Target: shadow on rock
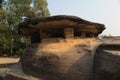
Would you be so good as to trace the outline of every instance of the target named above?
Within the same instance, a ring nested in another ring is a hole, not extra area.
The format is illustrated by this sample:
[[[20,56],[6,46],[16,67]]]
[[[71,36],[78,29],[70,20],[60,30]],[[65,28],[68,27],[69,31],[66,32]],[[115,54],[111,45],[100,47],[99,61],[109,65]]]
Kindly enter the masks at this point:
[[[120,44],[102,44],[97,48],[95,56],[94,66],[95,70],[94,68],[95,73],[94,75],[95,79],[93,80],[120,80]]]

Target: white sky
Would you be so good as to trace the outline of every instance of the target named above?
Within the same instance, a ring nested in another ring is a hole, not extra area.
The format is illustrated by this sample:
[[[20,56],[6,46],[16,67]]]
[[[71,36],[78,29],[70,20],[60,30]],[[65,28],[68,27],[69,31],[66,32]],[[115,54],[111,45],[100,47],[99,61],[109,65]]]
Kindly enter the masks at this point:
[[[106,28],[106,30],[102,33],[104,34],[108,34],[106,35],[110,34],[116,36],[120,36],[120,0],[47,0],[48,2],[48,7],[50,11],[51,15],[72,15],[77,16],[89,21],[101,23],[105,24]]]

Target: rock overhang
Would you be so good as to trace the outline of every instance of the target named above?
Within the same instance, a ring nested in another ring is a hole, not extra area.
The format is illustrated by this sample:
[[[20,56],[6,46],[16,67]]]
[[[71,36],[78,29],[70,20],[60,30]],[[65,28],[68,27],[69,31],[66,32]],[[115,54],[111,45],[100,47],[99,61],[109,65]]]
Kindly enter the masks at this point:
[[[47,31],[51,30],[53,32],[55,29],[57,32],[64,28],[72,28],[76,31],[73,32],[77,32],[77,30],[88,29],[94,29],[98,30],[94,33],[96,33],[96,36],[101,33],[102,33],[102,32],[105,28],[104,24],[89,22],[91,21],[87,21],[78,17],[74,16],[62,15],[57,15],[59,16],[54,16],[43,18],[39,18],[31,19],[27,20],[22,23],[19,24],[19,34],[24,35],[29,35],[37,29],[42,29]],[[26,31],[26,33],[23,32]]]

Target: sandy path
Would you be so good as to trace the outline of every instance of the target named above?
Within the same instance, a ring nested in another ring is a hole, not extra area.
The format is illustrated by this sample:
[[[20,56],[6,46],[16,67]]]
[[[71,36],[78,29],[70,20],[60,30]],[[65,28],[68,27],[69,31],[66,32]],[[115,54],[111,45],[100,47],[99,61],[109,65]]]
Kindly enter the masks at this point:
[[[8,58],[0,57],[0,64],[4,64],[15,63],[19,61],[19,58]]]

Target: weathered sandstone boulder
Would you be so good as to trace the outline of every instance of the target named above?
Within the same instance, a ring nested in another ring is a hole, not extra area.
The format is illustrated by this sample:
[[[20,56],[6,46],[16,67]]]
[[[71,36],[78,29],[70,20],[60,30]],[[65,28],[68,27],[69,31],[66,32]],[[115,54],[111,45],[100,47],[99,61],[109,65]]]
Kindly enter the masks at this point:
[[[94,53],[93,51],[96,45],[97,44],[95,39],[82,39],[84,40],[78,39],[73,39],[65,41],[64,40],[50,39],[46,39],[41,43],[40,44],[38,43],[30,44],[25,50],[23,55],[19,63],[11,67],[7,70],[6,80],[93,80],[93,71]]]
[[[63,15],[65,16],[53,16],[45,18],[31,19],[28,20],[22,23],[20,23],[19,28],[19,34],[25,36],[27,36],[31,38],[31,42],[26,48],[19,62],[19,63],[16,64],[8,68],[6,72],[6,75],[3,80],[120,80],[120,39],[116,38],[108,38],[100,40],[95,38],[105,29],[105,28],[103,24],[96,23],[90,22],[74,16],[67,16]]]
[[[25,50],[23,55],[19,63],[10,67],[7,71],[6,73],[6,77],[2,80],[120,80],[120,43],[115,43],[118,41],[113,40],[110,42],[106,43],[106,41],[101,43],[102,42],[97,41],[94,39],[73,39],[69,40],[53,39],[44,39],[42,43],[39,44],[39,43],[30,44]]]

